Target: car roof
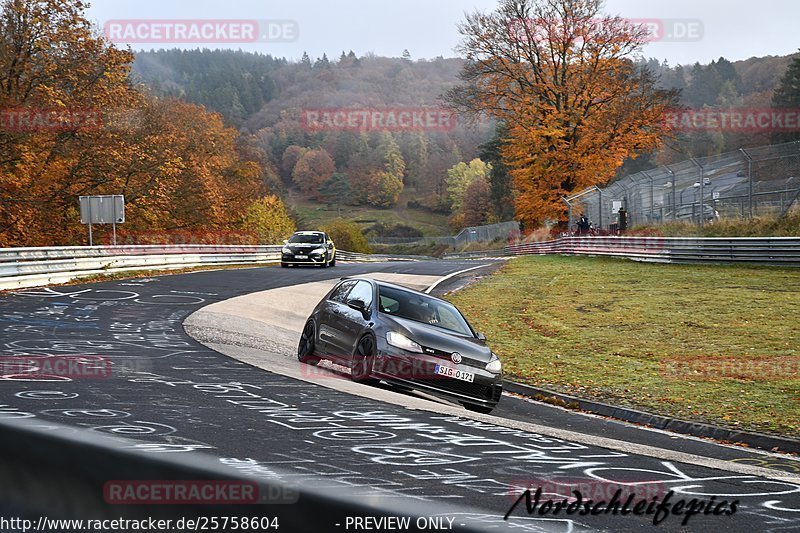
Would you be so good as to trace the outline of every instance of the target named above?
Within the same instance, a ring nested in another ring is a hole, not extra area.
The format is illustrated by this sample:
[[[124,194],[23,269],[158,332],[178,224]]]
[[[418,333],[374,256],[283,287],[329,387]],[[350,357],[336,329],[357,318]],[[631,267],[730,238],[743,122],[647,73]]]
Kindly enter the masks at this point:
[[[421,291],[397,284],[389,282],[378,280],[372,278],[360,276],[355,276],[351,277],[345,277],[341,278],[341,281],[349,280],[358,281],[365,281],[370,282],[380,287],[392,288],[425,296],[439,301],[446,302],[446,301]]]
[[[296,234],[294,235],[324,235],[324,232],[320,231],[299,231],[294,233]]]

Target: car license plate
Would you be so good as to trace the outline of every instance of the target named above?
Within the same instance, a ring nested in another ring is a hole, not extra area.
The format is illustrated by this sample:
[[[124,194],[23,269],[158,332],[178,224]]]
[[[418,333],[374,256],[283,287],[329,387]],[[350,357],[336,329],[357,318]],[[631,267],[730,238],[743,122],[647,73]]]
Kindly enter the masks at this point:
[[[469,382],[474,382],[475,375],[473,373],[467,372],[453,368],[448,366],[440,365],[436,365],[435,370],[435,374],[457,379],[462,381]]]
[[[308,256],[306,255],[296,255],[295,258],[298,259],[308,259]]]

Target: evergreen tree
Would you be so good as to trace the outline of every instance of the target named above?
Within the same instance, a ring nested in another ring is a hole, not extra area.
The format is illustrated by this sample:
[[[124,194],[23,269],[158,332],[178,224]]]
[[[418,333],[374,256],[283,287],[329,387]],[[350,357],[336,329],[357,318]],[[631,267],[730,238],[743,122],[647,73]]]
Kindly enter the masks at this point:
[[[779,86],[775,89],[772,100],[772,105],[777,108],[790,109],[800,109],[800,56],[796,56],[792,61],[780,81]],[[800,140],[800,132],[775,132],[772,137],[774,142],[788,142]]]
[[[386,172],[402,181],[405,175],[406,165],[399,147],[391,133],[387,131],[381,133],[378,146],[378,149],[384,160],[384,167]]]
[[[352,189],[349,180],[346,175],[340,173],[336,173],[324,182],[319,191],[320,195],[327,201],[340,207],[349,203],[352,197]]]
[[[316,69],[323,68],[330,68],[330,62],[325,53],[324,53],[322,57],[317,60],[314,65],[315,70]]]
[[[423,132],[414,133],[409,142],[409,147],[407,183],[411,186],[416,187],[422,182],[424,173],[428,163],[428,145],[427,138]]]
[[[492,166],[489,175],[489,183],[491,203],[496,216],[500,221],[512,220],[514,216],[514,202],[512,180],[501,154],[501,148],[506,130],[502,125],[498,125],[491,140],[480,146],[480,159]]]

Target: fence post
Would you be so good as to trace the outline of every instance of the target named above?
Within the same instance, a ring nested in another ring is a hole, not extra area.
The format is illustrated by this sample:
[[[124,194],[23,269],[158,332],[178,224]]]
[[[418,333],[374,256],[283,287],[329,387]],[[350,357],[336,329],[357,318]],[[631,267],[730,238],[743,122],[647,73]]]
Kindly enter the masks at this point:
[[[652,225],[654,217],[654,178],[647,173],[644,169],[641,173],[646,177],[647,177],[650,183],[650,219],[649,221]]]
[[[603,230],[603,189],[600,188],[596,186],[596,188],[599,194],[599,219],[598,223],[599,225],[599,229]]]
[[[740,148],[740,152],[744,155],[747,160],[748,164],[748,192],[749,214],[749,218],[752,219],[753,217],[753,186],[752,165],[753,161],[751,157],[744,149],[745,148]]]
[[[704,227],[704,217],[705,219],[704,210],[704,179],[705,181],[704,172],[704,167],[697,162],[694,157],[689,160],[700,169],[700,200],[699,204],[700,210],[700,228]]]
[[[673,170],[668,166],[664,166],[667,170],[671,177],[672,191],[672,212],[673,218],[672,216],[673,221],[677,221],[677,212],[676,199],[677,201],[676,189],[675,174]]]
[[[562,197],[562,201],[568,206],[568,227],[567,231],[570,232],[572,231],[573,223],[573,214],[572,205],[567,198],[568,197]]]

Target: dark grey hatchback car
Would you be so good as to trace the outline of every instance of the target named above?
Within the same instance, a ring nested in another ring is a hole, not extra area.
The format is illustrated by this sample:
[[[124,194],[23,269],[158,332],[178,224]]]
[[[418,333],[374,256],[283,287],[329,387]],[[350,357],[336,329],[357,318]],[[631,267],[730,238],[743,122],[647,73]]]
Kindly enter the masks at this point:
[[[366,278],[343,278],[318,304],[305,324],[298,348],[298,359],[303,363],[316,364],[323,358],[351,368],[353,380],[364,382],[382,380],[400,389],[416,389],[459,402],[468,409],[488,414],[499,402],[502,392],[502,367],[499,359],[486,344],[484,335],[475,332],[456,307],[445,301],[420,292],[396,285]]]

